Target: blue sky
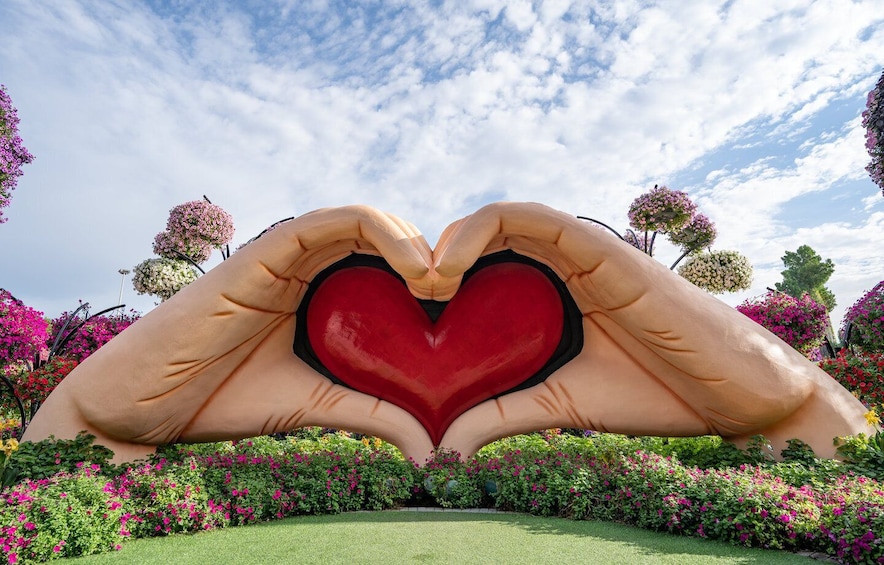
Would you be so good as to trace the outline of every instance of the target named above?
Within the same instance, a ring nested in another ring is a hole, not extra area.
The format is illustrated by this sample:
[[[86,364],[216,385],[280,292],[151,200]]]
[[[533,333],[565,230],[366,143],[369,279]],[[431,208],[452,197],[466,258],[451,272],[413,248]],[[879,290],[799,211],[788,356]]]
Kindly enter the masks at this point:
[[[676,2],[600,1],[351,1],[153,2],[4,0],[0,5],[5,37],[0,44],[0,76],[19,111],[21,136],[37,160],[26,167],[0,230],[0,286],[52,317],[87,300],[97,310],[117,303],[121,279],[117,271],[150,258],[153,236],[164,229],[169,208],[205,195],[235,216],[237,246],[279,219],[330,206],[364,202],[415,222],[432,244],[446,225],[492,200],[535,201],[625,228],[628,203],[657,183],[688,192],[720,229],[716,249],[737,249],[756,267],[751,291],[719,297],[733,306],[781,280],[782,254],[806,243],[837,266],[829,285],[839,301],[832,320],[837,325],[845,308],[884,277],[884,198],[863,169],[868,161],[860,120],[866,96],[884,69],[884,16],[878,0]],[[122,301],[144,312],[153,307],[153,297],[137,296],[126,279]],[[674,259],[673,250],[663,247],[660,260]]]

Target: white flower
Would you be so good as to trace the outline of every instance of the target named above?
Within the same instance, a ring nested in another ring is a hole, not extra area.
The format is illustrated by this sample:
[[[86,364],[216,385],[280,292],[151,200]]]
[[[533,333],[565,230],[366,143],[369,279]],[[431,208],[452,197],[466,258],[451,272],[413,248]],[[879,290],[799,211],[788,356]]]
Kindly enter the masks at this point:
[[[719,294],[725,292],[735,292],[748,289],[751,285],[753,274],[753,269],[747,258],[736,251],[725,250],[703,253],[693,256],[678,268],[678,274],[687,280],[713,294]]]
[[[193,268],[184,260],[164,258],[154,258],[145,260],[133,268],[133,285],[138,294],[151,294],[160,297],[163,302],[168,299],[184,287],[196,280],[197,275]]]

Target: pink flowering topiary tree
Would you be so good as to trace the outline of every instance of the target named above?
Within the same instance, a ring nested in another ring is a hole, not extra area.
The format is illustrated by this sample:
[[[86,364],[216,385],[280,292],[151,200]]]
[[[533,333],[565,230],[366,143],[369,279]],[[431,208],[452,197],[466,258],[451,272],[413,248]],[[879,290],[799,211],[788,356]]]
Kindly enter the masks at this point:
[[[233,219],[230,214],[204,197],[204,199],[186,202],[171,209],[165,230],[154,238],[153,251],[160,257],[147,259],[134,267],[133,286],[138,294],[152,294],[164,301],[198,278],[195,270],[203,271],[200,265],[209,259],[214,248],[221,250],[222,258],[226,259],[230,253],[228,245],[234,233]]]
[[[4,223],[8,220],[3,215],[3,208],[8,207],[11,200],[11,193],[17,185],[17,178],[22,175],[21,166],[33,162],[33,157],[23,145],[18,130],[19,118],[4,85],[0,85],[0,223]]]
[[[815,301],[806,294],[799,299],[777,291],[771,291],[761,297],[747,300],[735,308],[764,327],[798,351],[809,357],[822,342],[828,322],[827,307]]]
[[[862,124],[866,131],[866,147],[870,157],[870,161],[866,168],[871,178],[881,189],[884,196],[884,72],[874,88],[868,93],[866,110],[862,114]]]
[[[864,295],[848,310],[843,319],[842,334],[849,347],[861,353],[868,354],[884,354],[884,281],[882,281]]]
[[[599,224],[609,229],[619,237],[642,252],[654,257],[657,236],[662,235],[683,252],[669,268],[674,270],[684,259],[688,258],[687,262],[678,269],[677,273],[697,286],[714,294],[749,289],[752,281],[752,266],[746,257],[735,251],[710,251],[717,234],[714,223],[706,216],[698,212],[696,205],[685,192],[670,189],[664,186],[655,185],[651,191],[641,195],[632,202],[628,210],[630,228],[622,235],[605,224],[594,219],[581,217]]]

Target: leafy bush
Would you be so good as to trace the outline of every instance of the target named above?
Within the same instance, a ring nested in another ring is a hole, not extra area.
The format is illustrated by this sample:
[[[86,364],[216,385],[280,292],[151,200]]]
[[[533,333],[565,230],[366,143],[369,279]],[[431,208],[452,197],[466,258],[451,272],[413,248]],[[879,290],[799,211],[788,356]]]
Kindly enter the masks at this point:
[[[806,294],[800,299],[778,292],[769,292],[764,296],[744,301],[736,309],[764,327],[798,351],[806,355],[821,344],[828,324],[828,316],[825,306],[816,302]]]
[[[855,396],[870,409],[880,405],[884,405],[884,354],[876,354],[860,356],[851,355],[843,349],[836,358],[830,359],[824,359],[819,362],[819,366]]]
[[[29,371],[22,371],[10,379],[13,383],[17,395],[27,408],[33,408],[44,402],[49,395],[58,385],[78,364],[77,360],[65,357],[54,357],[36,369]]]
[[[48,323],[43,317],[43,313],[30,308],[14,297],[6,290],[0,288],[0,370],[6,370],[7,374],[16,371],[19,366],[28,364],[45,349],[45,344],[47,337]]]
[[[38,480],[50,477],[60,472],[75,473],[84,463],[97,465],[108,470],[113,467],[109,462],[113,455],[111,450],[103,446],[94,444],[95,436],[81,431],[74,439],[69,440],[50,438],[37,442],[21,442],[7,469],[10,474],[18,480],[25,478]]]
[[[29,479],[0,493],[0,555],[9,563],[29,561],[46,561],[55,558],[91,554],[120,548],[124,537],[120,532],[120,519],[122,515],[122,501],[113,496],[106,477],[99,475],[99,466],[88,466],[73,474],[61,473],[49,478],[34,480]]]
[[[133,310],[126,314],[102,315],[90,317],[77,328],[79,321],[73,319],[70,326],[66,326],[73,313],[65,312],[52,321],[52,329],[48,342],[51,346],[63,330],[67,334],[73,332],[61,350],[65,356],[80,362],[103,346],[129,326],[139,319],[140,315]]]
[[[794,439],[783,452],[785,462],[770,462],[768,442],[758,435],[743,453],[715,438],[636,438],[613,434],[571,435],[549,431],[495,441],[465,464],[453,453],[440,450],[426,467],[418,470],[393,447],[371,437],[355,438],[326,433],[317,440],[265,437],[217,444],[166,446],[159,457],[101,477],[99,465],[75,464],[75,471],[37,480],[29,479],[0,493],[0,535],[7,560],[37,561],[115,548],[124,538],[190,532],[303,514],[386,508],[426,497],[445,506],[483,505],[547,516],[618,521],[660,531],[723,540],[740,545],[826,552],[845,562],[872,563],[884,557],[884,489],[872,476],[881,472],[884,436],[843,438],[841,450],[845,463],[816,459],[809,447]],[[719,462],[705,450],[735,461],[728,467],[714,468]],[[680,462],[680,457],[710,464],[705,468]],[[759,464],[735,463],[739,458]],[[70,452],[85,452],[82,445]]]

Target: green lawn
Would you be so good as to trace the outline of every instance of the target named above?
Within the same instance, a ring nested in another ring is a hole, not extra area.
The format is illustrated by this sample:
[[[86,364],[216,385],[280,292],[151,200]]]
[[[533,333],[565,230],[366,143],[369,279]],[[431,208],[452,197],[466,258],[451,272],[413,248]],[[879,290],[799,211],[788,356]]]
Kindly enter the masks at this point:
[[[814,563],[811,558],[783,552],[741,548],[718,542],[660,534],[617,524],[538,517],[507,513],[485,514],[453,512],[422,512],[388,511],[301,517],[197,534],[138,540],[125,544],[122,551],[68,560],[77,563],[200,564],[347,563],[472,563],[538,564],[542,563],[663,564],[681,565],[694,563],[735,564],[761,564]]]

